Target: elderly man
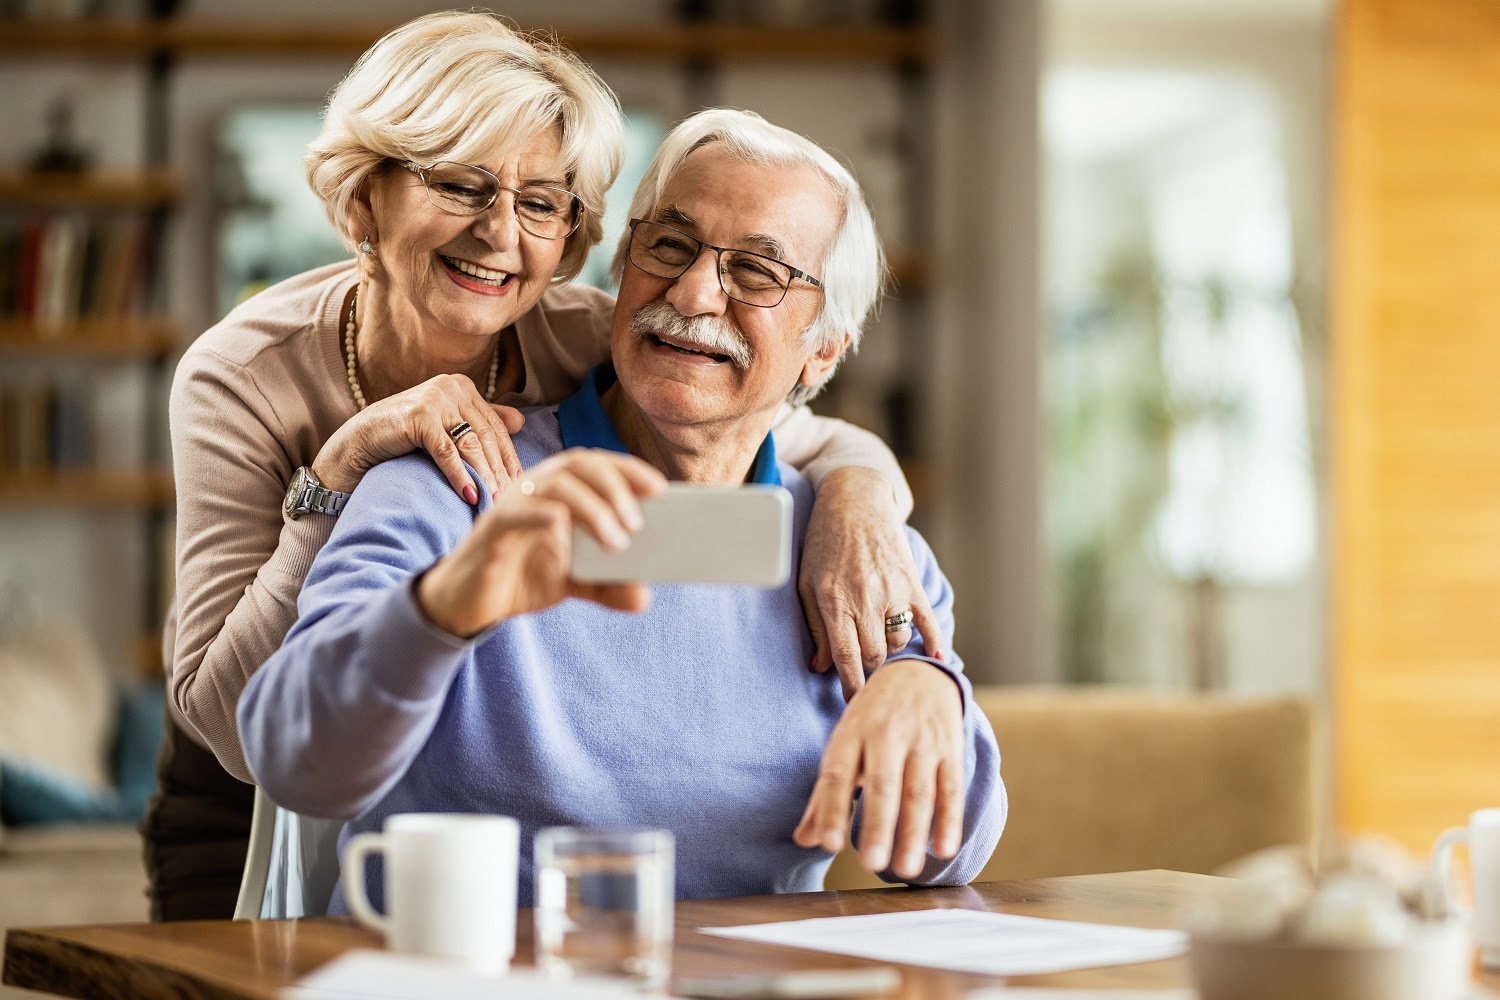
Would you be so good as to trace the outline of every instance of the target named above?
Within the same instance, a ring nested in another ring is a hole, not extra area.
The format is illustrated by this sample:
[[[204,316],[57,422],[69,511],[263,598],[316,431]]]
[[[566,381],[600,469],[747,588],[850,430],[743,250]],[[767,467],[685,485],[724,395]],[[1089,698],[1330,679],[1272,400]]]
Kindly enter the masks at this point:
[[[612,328],[613,367],[601,366],[562,405],[534,410],[514,441],[530,480],[477,512],[456,498],[425,454],[399,458],[367,473],[313,567],[300,600],[301,617],[280,651],[254,676],[238,707],[248,765],[273,800],[302,813],[348,819],[343,839],[404,811],[495,812],[518,817],[525,837],[549,824],[665,827],[676,835],[679,898],[815,890],[849,829],[851,805],[863,864],[887,878],[930,884],[967,882],[979,871],[997,842],[1007,811],[994,738],[951,651],[923,649],[919,638],[892,656],[846,704],[836,675],[808,670],[815,650],[794,587],[587,585],[568,578],[571,524],[584,523],[606,547],[621,547],[641,520],[639,501],[672,480],[717,484],[782,483],[794,496],[798,548],[813,498],[806,480],[776,460],[770,428],[780,404],[816,393],[856,338],[880,288],[881,262],[873,225],[853,177],[815,144],[746,112],[705,111],[669,135],[642,183],[615,263],[622,282]],[[923,541],[911,532],[912,549],[943,633],[952,636],[952,594]],[[523,849],[521,899],[529,904],[531,858]]]

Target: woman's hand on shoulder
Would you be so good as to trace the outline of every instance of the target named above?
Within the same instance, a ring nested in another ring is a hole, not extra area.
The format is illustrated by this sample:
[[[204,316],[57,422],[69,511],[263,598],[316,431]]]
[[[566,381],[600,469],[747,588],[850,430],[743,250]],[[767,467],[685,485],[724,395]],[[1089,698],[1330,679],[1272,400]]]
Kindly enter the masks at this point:
[[[566,450],[535,465],[525,488],[510,491],[476,521],[473,533],[422,577],[416,589],[417,603],[429,621],[455,636],[470,638],[504,619],[549,607],[568,597],[580,597],[620,610],[639,611],[649,603],[649,590],[641,583],[597,584],[575,582],[570,576],[572,525],[584,525],[606,549],[617,550],[629,544],[629,537],[643,525],[639,499],[661,491],[666,481],[655,468],[629,455],[582,448]]]
[[[819,673],[836,667],[847,699],[863,686],[866,675],[908,644],[914,629],[922,635],[928,654],[941,658],[943,638],[926,593],[887,479],[876,470],[848,466],[830,475],[819,490],[812,510],[798,576],[798,589],[816,648],[812,668]],[[911,626],[887,632],[887,620],[906,611],[911,613]]]
[[[470,504],[477,504],[481,487],[490,497],[502,493],[521,475],[521,466],[509,436],[524,427],[524,418],[515,408],[487,403],[471,379],[463,375],[440,375],[398,394],[377,401],[355,415],[327,440],[311,467],[314,474],[326,488],[350,493],[368,469],[419,448],[428,451],[454,490]],[[473,429],[454,442],[449,431],[465,422]],[[482,482],[476,484],[464,467],[465,460],[478,472]]]

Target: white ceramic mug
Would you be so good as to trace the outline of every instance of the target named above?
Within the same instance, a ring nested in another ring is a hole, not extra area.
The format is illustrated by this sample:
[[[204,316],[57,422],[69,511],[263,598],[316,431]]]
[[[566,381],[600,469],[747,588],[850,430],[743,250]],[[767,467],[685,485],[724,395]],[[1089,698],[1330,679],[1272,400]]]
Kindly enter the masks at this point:
[[[1433,866],[1443,886],[1450,886],[1450,862],[1453,848],[1460,844],[1467,844],[1473,884],[1472,936],[1481,953],[1483,965],[1490,969],[1500,969],[1500,808],[1487,808],[1472,813],[1468,827],[1451,828],[1439,836],[1433,848]]]
[[[456,960],[478,971],[497,974],[506,971],[514,954],[518,868],[519,824],[514,818],[465,814],[400,814],[386,818],[382,833],[364,832],[351,838],[342,855],[343,886],[352,914],[360,921],[385,933],[389,948],[402,953]],[[385,854],[385,915],[371,906],[366,890],[365,859],[376,850]]]

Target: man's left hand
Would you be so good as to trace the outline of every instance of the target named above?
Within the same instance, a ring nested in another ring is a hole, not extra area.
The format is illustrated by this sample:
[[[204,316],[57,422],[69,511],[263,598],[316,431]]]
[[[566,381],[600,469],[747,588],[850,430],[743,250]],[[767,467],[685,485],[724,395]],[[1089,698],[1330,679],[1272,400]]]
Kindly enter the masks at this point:
[[[860,852],[862,865],[875,873],[891,868],[900,878],[915,878],[924,868],[929,842],[935,855],[945,859],[957,854],[962,838],[964,804],[962,695],[953,679],[944,671],[922,660],[906,659],[885,663],[851,701],[829,739],[810,800],[793,838],[798,845],[837,852],[844,844],[854,789],[862,788]]]

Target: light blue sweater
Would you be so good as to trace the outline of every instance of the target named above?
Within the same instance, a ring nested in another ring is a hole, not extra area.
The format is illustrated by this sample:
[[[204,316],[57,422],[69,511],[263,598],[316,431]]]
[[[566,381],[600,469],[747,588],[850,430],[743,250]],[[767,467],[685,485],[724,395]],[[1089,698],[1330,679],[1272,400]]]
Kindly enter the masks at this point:
[[[813,648],[793,579],[777,590],[717,585],[657,585],[645,614],[625,614],[576,600],[504,622],[470,642],[451,637],[425,622],[411,595],[414,576],[459,544],[479,514],[457,497],[425,453],[415,453],[367,472],[313,566],[299,600],[300,618],[280,650],[253,676],[239,704],[237,717],[249,767],[273,801],[302,814],[348,819],[339,846],[355,832],[380,829],[389,814],[433,811],[514,815],[522,824],[519,903],[531,905],[531,840],[537,829],[554,824],[669,828],[676,837],[676,894],[680,898],[817,890],[831,858],[823,850],[798,848],[791,838],[814,784],[824,744],[845,706],[837,675],[809,671]],[[973,702],[957,656],[933,666],[951,672],[962,689],[965,711],[967,801],[963,847],[950,862],[930,857],[920,883],[957,884],[973,879],[990,855],[1005,823],[1006,803],[994,734]],[[605,367],[563,406],[533,410],[514,444],[526,467],[569,445],[622,448],[597,398],[613,376]],[[780,477],[795,499],[795,553],[799,553],[814,494],[797,472],[776,462],[769,436],[754,470],[762,481]],[[946,635],[952,636],[952,593],[924,541],[909,534],[929,598]],[[371,878],[371,900],[382,906],[382,879]],[[925,658],[919,639],[897,656]],[[342,892],[335,892],[332,910],[344,913]]]

